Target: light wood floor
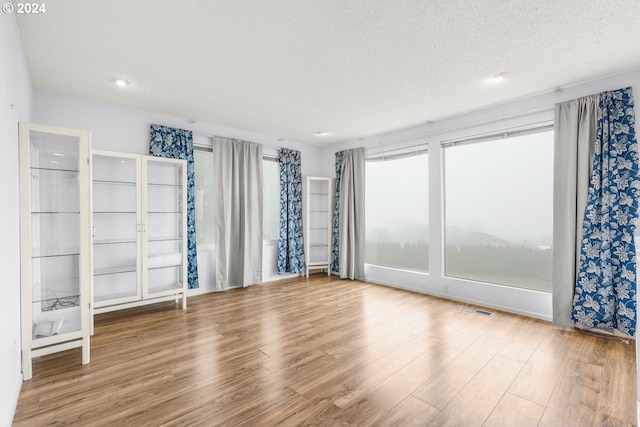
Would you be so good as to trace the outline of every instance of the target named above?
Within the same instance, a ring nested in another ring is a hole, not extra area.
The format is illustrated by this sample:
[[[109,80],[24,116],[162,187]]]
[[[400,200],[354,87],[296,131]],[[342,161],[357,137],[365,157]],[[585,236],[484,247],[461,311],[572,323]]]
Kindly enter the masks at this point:
[[[14,422],[15,426],[61,425],[156,426],[164,425],[215,426],[345,425],[366,426],[625,426],[636,425],[635,344],[619,340],[595,337],[524,317],[497,312],[491,317],[459,310],[458,303],[362,282],[345,281],[320,275],[190,298],[186,314],[171,302],[97,316],[90,365],[81,366],[79,349],[36,359],[33,378],[23,384]]]

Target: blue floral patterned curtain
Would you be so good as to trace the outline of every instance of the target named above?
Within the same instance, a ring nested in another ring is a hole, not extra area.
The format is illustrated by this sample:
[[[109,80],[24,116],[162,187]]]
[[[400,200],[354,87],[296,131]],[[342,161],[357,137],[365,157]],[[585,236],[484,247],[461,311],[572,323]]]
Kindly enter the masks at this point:
[[[332,235],[331,264],[331,273],[339,274],[339,214],[340,186],[342,173],[343,157],[343,151],[335,153],[335,166],[336,174],[335,185],[334,208]]]
[[[593,164],[583,224],[583,236],[580,255],[580,263],[575,290],[572,317],[578,323],[593,327],[615,328],[631,336],[635,335],[636,321],[636,261],[634,235],[638,213],[638,192],[640,188],[638,173],[638,150],[635,134],[635,115],[631,88],[599,93]]]
[[[187,241],[188,277],[188,289],[198,288],[197,252],[196,247],[195,202],[195,179],[193,145],[193,141],[192,132],[187,130],[173,128],[152,124],[150,127],[150,153],[152,156],[168,158],[182,159],[187,161],[187,226],[188,230]]]
[[[305,270],[305,260],[302,219],[302,185],[301,162],[301,153],[298,151],[281,148],[278,156],[280,184],[280,218],[278,260],[278,274],[291,273],[298,273]]]

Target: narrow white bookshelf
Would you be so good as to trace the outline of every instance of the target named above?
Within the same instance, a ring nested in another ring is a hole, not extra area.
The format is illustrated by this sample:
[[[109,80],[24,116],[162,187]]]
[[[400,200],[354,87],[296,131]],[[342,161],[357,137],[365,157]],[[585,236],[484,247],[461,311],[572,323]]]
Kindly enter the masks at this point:
[[[329,177],[321,177],[309,176],[306,180],[307,184],[305,241],[306,273],[307,278],[311,270],[326,270],[328,276],[331,274],[330,268],[331,260],[331,241],[333,218],[333,207],[334,179]]]

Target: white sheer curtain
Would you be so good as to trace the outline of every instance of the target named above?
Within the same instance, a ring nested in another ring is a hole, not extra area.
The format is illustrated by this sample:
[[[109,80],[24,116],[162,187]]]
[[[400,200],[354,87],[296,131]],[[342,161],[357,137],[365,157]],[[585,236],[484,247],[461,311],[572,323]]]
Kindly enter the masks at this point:
[[[339,200],[338,246],[339,254],[339,274],[341,278],[359,279],[364,280],[365,219],[364,213],[365,199],[365,160],[364,147],[342,151],[342,170],[340,179]]]
[[[596,119],[598,95],[589,96],[556,104],[555,109],[554,183],[553,244],[553,274],[552,278],[553,294],[553,323],[565,326],[573,326],[574,322],[571,318],[582,236],[582,222],[587,200],[596,130]]]
[[[214,137],[213,143],[214,165],[214,196],[216,201],[214,211],[214,233],[216,260],[216,290],[223,290],[233,287],[242,287],[262,281],[263,213],[263,158],[261,145],[227,138]]]

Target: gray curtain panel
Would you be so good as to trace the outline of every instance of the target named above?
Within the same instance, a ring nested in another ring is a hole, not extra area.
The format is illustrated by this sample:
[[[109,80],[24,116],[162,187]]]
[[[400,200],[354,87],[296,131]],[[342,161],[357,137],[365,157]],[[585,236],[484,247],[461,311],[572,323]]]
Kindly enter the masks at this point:
[[[358,279],[364,280],[365,219],[364,213],[365,199],[365,160],[364,147],[343,151],[343,157],[342,172],[340,181],[338,242],[339,258],[339,276],[343,278]]]
[[[574,326],[571,316],[582,236],[582,222],[586,204],[592,164],[596,127],[596,118],[598,94],[556,104],[555,109],[555,116],[553,220],[553,273],[552,277],[553,297],[553,323],[565,326]]]
[[[244,287],[251,284],[260,283],[262,279],[263,215],[263,158],[261,145],[227,138],[214,137],[213,145],[214,169],[214,195],[216,202],[214,213],[214,232],[216,263],[216,290],[225,290],[231,287]]]

